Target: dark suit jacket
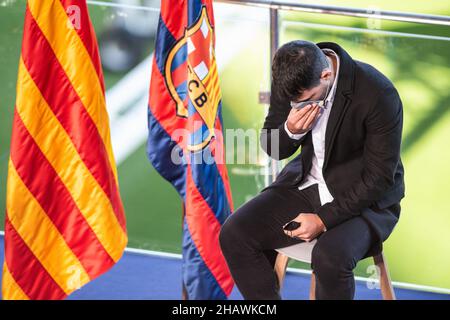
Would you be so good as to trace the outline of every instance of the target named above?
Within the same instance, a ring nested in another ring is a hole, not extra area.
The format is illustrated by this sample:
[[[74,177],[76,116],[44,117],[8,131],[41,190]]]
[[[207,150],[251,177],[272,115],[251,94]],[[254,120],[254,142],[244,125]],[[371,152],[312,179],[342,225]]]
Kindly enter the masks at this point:
[[[330,229],[351,218],[359,215],[368,221],[380,240],[367,256],[377,253],[381,248],[382,243],[391,233],[399,218],[400,212],[400,201],[404,196],[404,171],[400,156],[403,115],[401,99],[391,81],[373,67],[365,63],[353,60],[345,50],[335,43],[325,42],[316,44],[321,48],[330,48],[338,54],[340,59],[340,68],[336,93],[327,124],[325,142],[325,158],[323,168],[323,175],[329,190],[335,200],[320,207],[316,212],[323,221],[326,227]],[[311,130],[300,140],[291,139],[284,130],[284,123],[290,110],[289,101],[283,101],[272,95],[269,110],[261,134],[261,143],[264,149],[269,155],[282,159],[289,157],[301,146],[301,153],[286,165],[273,183],[267,188],[286,187],[298,187],[311,169],[313,151]],[[279,156],[271,153],[271,132],[274,128],[279,130]]]

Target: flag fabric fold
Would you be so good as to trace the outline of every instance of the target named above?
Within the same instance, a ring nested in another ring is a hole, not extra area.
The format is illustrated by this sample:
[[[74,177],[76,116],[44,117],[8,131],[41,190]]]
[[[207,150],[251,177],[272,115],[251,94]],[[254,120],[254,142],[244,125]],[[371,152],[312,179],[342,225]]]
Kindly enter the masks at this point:
[[[234,284],[226,263],[221,251],[218,238],[221,226],[233,210],[233,206],[229,181],[224,159],[224,148],[221,110],[222,106],[220,86],[214,49],[215,45],[214,21],[212,0],[162,0],[158,30],[152,68],[148,114],[149,133],[147,151],[149,159],[158,172],[176,188],[183,202],[182,277],[183,288],[186,299],[226,299],[231,292]]]
[[[26,7],[22,49],[20,58],[8,173],[5,227],[5,260],[3,268],[2,291],[3,299],[63,299],[75,290],[107,271],[120,259],[127,244],[127,235],[124,211],[119,192],[117,172],[111,145],[108,114],[106,110],[103,77],[94,29],[89,18],[86,0],[29,0]]]

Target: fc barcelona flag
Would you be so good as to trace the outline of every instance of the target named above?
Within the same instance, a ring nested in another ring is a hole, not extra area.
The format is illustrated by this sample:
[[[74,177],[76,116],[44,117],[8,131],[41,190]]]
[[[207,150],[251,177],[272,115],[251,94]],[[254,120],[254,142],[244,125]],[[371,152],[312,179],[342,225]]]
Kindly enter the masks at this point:
[[[218,239],[221,226],[233,210],[231,194],[224,158],[221,109],[221,94],[214,49],[215,41],[213,9],[212,0],[162,0],[160,18],[152,69],[148,115],[149,134],[147,151],[150,161],[163,177],[173,184],[183,201],[183,259],[182,276],[185,299],[226,299],[232,291],[233,281],[220,248]]]
[[[121,257],[127,242],[127,237],[124,212],[119,192],[116,168],[111,146],[108,115],[106,111],[103,78],[95,34],[88,15],[86,0],[29,0],[26,9],[22,48],[18,72],[17,93],[8,170],[5,229],[5,258],[2,281],[2,294],[4,299],[62,299],[78,288],[110,269]]]

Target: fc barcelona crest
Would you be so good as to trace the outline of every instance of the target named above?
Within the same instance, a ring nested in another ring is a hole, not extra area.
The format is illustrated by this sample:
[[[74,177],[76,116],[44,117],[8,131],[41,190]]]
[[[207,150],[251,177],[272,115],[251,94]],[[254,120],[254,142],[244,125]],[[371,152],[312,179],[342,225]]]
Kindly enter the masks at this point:
[[[187,118],[188,122],[189,138],[186,148],[191,151],[201,150],[208,145],[214,135],[214,127],[221,95],[214,49],[214,32],[205,6],[203,6],[200,15],[192,25],[185,29],[184,36],[177,41],[168,54],[165,64],[165,78],[167,87],[176,105],[176,116]]]

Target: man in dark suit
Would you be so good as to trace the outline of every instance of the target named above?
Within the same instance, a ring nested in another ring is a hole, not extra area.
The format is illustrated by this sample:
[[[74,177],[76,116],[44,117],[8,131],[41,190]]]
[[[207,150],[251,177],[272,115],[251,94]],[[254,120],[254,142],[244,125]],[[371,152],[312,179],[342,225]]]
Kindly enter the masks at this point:
[[[404,171],[400,156],[403,115],[401,99],[391,81],[373,67],[365,63],[353,60],[347,52],[337,44],[329,42],[315,44],[307,41],[293,41],[282,46],[275,55],[272,68],[272,91],[269,111],[261,135],[262,148],[274,159],[286,159],[301,148],[300,154],[287,164],[274,182],[254,198],[243,205],[224,223],[219,238],[222,250],[234,280],[245,299],[281,299],[274,267],[276,249],[307,241],[317,240],[312,252],[311,266],[316,276],[316,299],[354,299],[354,271],[357,261],[381,251],[383,241],[387,239],[399,219],[400,201],[404,196]],[[282,228],[293,219],[301,225],[289,232]]]

